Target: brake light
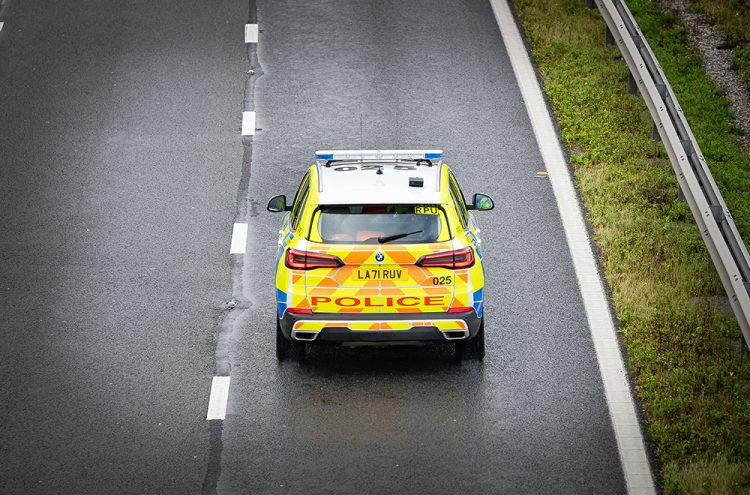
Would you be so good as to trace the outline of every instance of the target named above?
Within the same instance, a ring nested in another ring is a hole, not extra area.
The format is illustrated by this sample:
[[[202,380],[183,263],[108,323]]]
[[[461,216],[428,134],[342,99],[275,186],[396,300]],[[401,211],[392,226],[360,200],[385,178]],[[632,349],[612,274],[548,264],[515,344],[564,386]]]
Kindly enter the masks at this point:
[[[447,313],[451,314],[458,313],[464,313],[469,312],[474,310],[474,308],[472,307],[452,307],[448,309]]]
[[[439,267],[451,269],[455,269],[470,268],[475,262],[473,249],[469,246],[461,249],[426,255],[422,256],[416,263],[417,266],[428,268],[434,268]]]
[[[309,308],[298,308],[288,307],[286,311],[291,314],[311,315],[313,311]]]
[[[316,268],[336,268],[344,265],[343,261],[339,258],[335,256],[321,253],[317,253],[299,250],[291,248],[287,250],[285,261],[285,266],[291,269],[304,270],[308,270]]]

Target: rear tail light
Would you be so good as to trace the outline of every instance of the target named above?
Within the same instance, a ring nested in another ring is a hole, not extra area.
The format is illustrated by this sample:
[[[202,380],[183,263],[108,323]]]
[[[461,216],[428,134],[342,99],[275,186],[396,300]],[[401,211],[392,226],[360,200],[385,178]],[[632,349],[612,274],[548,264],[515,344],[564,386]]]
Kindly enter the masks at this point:
[[[452,307],[448,309],[447,313],[451,314],[460,313],[464,313],[469,312],[474,310],[474,308],[472,307]]]
[[[291,248],[287,250],[285,261],[285,266],[291,269],[304,270],[308,270],[316,268],[336,268],[344,265],[343,261],[339,258],[335,256],[326,254],[304,251]]]
[[[311,315],[313,311],[309,308],[296,308],[290,307],[286,309],[288,313],[292,314]]]
[[[416,263],[417,266],[428,268],[435,268],[439,267],[451,269],[458,269],[469,268],[474,265],[475,260],[473,250],[470,246],[461,249],[426,255],[422,256]]]

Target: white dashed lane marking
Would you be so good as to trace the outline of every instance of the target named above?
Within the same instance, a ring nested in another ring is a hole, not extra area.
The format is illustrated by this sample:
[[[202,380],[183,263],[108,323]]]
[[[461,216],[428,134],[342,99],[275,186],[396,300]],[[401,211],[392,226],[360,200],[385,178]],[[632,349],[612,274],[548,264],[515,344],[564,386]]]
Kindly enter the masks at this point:
[[[601,281],[581,210],[567,165],[538,81],[519,31],[506,0],[490,0],[517,79],[558,206],[577,278],[598,362],[606,399],[614,431],[627,488],[629,494],[655,494],[655,489],[642,435],[607,299]]]
[[[244,111],[242,117],[242,136],[250,136],[254,135],[255,131],[255,112],[249,111]]]
[[[258,43],[258,24],[245,24],[245,43]]]
[[[225,420],[227,406],[230,382],[230,376],[216,376],[213,377],[206,420]]]
[[[247,223],[234,223],[233,229],[230,250],[230,254],[244,254],[246,249],[248,227]]]
[[[212,382],[206,420],[225,420],[228,399],[230,382],[230,376],[214,376]],[[247,223],[239,222],[233,225],[230,249],[230,254],[244,254],[246,250],[248,227]],[[243,136],[252,136],[255,132],[255,112],[245,110],[242,114],[242,126],[241,131]],[[245,43],[257,43],[258,39],[258,24],[245,24]]]

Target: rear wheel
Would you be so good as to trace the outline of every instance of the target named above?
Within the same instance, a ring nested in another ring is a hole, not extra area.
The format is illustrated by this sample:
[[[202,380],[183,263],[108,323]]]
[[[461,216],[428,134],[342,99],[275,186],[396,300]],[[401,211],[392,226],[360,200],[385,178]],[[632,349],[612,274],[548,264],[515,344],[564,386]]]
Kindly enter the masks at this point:
[[[470,340],[462,341],[456,343],[456,358],[460,361],[482,361],[485,354],[484,320],[482,319],[479,330],[476,336]]]
[[[278,361],[282,362],[286,360],[291,361],[296,361],[300,362],[305,360],[306,354],[306,343],[292,340],[285,338],[281,330],[279,318],[277,316],[276,335],[276,354]]]

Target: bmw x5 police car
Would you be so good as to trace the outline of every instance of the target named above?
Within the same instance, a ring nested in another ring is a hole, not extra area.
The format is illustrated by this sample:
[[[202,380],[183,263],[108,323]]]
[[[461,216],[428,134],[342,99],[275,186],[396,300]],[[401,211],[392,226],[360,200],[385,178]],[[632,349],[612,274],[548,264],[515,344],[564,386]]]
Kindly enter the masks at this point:
[[[495,206],[488,196],[475,193],[471,203],[467,203],[454,175],[442,159],[441,150],[336,150],[317,152],[315,161],[304,176],[292,203],[288,204],[285,195],[274,196],[268,203],[268,211],[285,213],[281,224],[276,270],[277,331],[276,346],[278,359],[304,359],[307,344],[315,343],[376,342],[455,342],[457,358],[482,360],[484,353],[484,320],[483,305],[484,269],[474,210],[491,210]]]

